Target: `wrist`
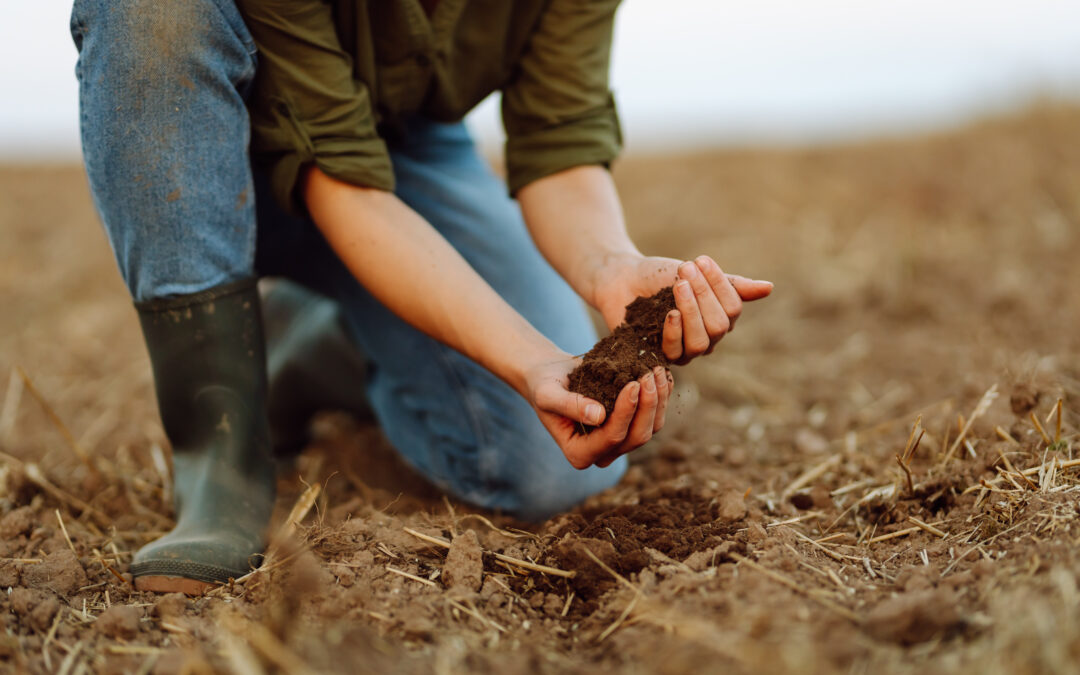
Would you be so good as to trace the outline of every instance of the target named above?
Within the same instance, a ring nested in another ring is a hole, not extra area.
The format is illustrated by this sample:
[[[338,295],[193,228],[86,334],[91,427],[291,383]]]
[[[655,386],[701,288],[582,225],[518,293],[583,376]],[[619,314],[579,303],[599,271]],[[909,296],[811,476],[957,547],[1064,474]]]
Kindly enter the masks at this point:
[[[552,363],[573,358],[573,356],[558,348],[555,344],[538,334],[539,339],[530,340],[528,344],[517,346],[514,351],[514,357],[507,369],[508,376],[504,378],[521,396],[531,403],[533,402],[533,393],[538,383],[534,381],[537,373],[544,372],[546,366]]]
[[[590,256],[589,260],[590,268],[586,274],[587,284],[580,294],[591,307],[604,314],[611,309],[609,305],[619,300],[615,296],[620,295],[617,290],[625,286],[626,280],[632,276],[633,271],[644,257],[631,243],[628,247],[606,251]]]

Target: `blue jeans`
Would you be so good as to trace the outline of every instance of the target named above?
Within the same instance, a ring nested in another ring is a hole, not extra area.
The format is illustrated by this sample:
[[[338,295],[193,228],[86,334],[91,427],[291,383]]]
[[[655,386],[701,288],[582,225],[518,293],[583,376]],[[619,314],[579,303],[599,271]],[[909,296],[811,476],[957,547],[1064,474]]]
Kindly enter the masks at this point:
[[[249,127],[244,98],[256,68],[255,47],[232,0],[188,0],[176,3],[153,0],[75,0],[71,28],[77,47],[83,151],[91,190],[124,279],[136,300],[191,293],[257,275],[285,276],[337,301],[351,337],[371,365],[365,385],[371,405],[388,437],[408,462],[435,484],[465,501],[532,519],[546,518],[616,483],[626,468],[625,458],[606,469],[575,470],[567,462],[526,401],[478,364],[405,324],[370,295],[345,269],[310,221],[289,216],[270,197],[264,177],[252,170],[248,159]],[[538,253],[505,186],[480,158],[463,124],[442,124],[414,118],[390,144],[399,197],[435,227],[503,298],[561,349],[583,354],[597,338],[580,300]]]

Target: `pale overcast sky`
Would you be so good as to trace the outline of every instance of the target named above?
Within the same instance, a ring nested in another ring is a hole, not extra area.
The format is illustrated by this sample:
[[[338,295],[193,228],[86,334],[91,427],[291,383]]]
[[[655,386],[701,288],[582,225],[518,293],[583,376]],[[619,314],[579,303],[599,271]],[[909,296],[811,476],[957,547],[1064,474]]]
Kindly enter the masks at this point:
[[[619,16],[614,57],[613,81],[630,149],[686,148],[714,144],[823,141],[953,124],[970,117],[1007,108],[1040,95],[1080,97],[1080,3],[1073,0],[860,0],[758,0],[740,3],[717,0],[625,0]],[[0,6],[0,159],[74,159],[78,152],[77,101],[74,74],[75,51],[67,31],[70,2],[5,0]],[[495,106],[488,101],[470,121],[488,149],[496,148],[499,136]]]

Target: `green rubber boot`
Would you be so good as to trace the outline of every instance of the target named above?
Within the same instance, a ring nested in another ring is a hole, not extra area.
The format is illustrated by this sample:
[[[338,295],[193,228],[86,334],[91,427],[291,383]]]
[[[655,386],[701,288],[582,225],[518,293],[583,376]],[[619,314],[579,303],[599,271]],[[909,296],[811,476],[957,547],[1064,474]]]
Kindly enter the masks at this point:
[[[173,448],[174,488],[177,524],[170,533],[138,550],[130,569],[140,590],[198,594],[217,584],[241,577],[260,565],[275,496],[275,470],[269,447],[266,405],[266,362],[259,297],[254,280],[220,286],[200,293],[137,304],[152,365],[161,420]]]
[[[373,421],[374,417],[365,392],[368,363],[346,332],[339,304],[300,285],[286,280],[263,280],[262,285],[263,314],[267,348],[268,380],[268,405],[271,444],[275,458],[284,465],[291,463],[311,440],[310,422],[317,412],[329,410],[344,411],[361,421]]]

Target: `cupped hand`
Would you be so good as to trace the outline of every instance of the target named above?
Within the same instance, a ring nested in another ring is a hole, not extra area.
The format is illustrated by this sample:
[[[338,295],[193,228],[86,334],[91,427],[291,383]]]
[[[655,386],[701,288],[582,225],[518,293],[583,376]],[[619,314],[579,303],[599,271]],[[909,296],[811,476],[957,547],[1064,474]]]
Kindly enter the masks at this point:
[[[569,462],[576,468],[583,469],[593,465],[606,467],[620,456],[646,443],[664,425],[667,406],[673,384],[669,371],[658,367],[627,385],[621,391],[609,417],[600,402],[569,391],[569,374],[580,362],[579,358],[569,357],[537,366],[528,375],[528,398],[542,423],[557,443]],[[595,428],[584,434],[586,426]]]
[[[689,262],[659,257],[627,256],[607,262],[597,276],[594,303],[611,329],[623,321],[626,305],[639,296],[650,296],[668,286],[673,286],[676,309],[669,312],[664,325],[662,346],[665,355],[671,363],[684,364],[698,356],[711,353],[717,343],[733,328],[743,309],[743,303],[767,297],[773,289],[773,283],[724,273],[712,258],[703,255]]]

